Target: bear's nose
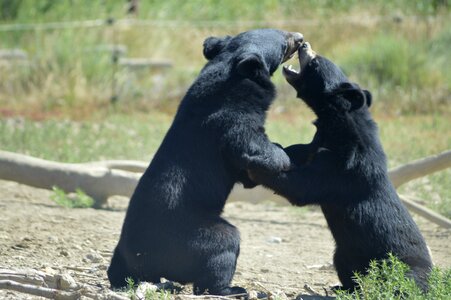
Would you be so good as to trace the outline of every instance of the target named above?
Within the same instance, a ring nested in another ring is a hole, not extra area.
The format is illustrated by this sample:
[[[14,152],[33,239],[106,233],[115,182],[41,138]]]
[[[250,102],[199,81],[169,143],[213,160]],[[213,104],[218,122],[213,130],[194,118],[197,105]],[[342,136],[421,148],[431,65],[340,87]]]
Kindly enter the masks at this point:
[[[293,39],[295,43],[300,44],[303,42],[304,38],[302,33],[296,32],[292,32]]]

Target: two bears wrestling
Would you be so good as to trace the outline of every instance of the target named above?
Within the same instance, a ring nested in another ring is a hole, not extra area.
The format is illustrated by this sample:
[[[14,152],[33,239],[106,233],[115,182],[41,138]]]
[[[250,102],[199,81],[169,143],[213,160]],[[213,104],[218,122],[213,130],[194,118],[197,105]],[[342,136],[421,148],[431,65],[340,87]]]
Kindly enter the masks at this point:
[[[372,100],[369,92],[350,82],[340,69],[329,60],[314,53],[301,34],[271,29],[256,29],[233,36],[206,38],[203,53],[208,62],[183,99],[172,124],[154,158],[140,180],[130,201],[119,241],[108,270],[108,278],[113,288],[125,287],[127,277],[137,281],[159,282],[161,277],[182,283],[193,283],[194,294],[230,295],[245,294],[246,289],[236,286],[230,286],[235,270],[240,248],[240,238],[238,229],[221,217],[225,202],[234,184],[238,182],[249,188],[260,184],[287,198],[293,205],[320,204],[336,243],[334,264],[344,289],[354,289],[353,272],[365,273],[371,260],[385,258],[391,252],[410,267],[410,275],[422,289],[427,290],[427,279],[432,263],[423,237],[409,214],[400,201],[388,177],[385,155],[379,140],[376,126],[368,110]],[[277,93],[270,77],[281,64],[293,56],[297,51],[299,56],[301,71],[284,67],[283,72],[286,79],[296,90],[298,96],[317,114],[317,132],[309,145],[295,145],[285,148],[271,142],[265,134],[264,125],[266,113]]]

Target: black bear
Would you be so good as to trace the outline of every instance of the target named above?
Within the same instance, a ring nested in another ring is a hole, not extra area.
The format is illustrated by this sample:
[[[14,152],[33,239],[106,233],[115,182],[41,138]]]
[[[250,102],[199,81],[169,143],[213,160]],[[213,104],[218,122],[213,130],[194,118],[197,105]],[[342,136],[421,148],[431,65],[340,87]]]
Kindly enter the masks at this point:
[[[221,295],[237,294],[246,292],[242,287],[229,287],[235,271],[240,241],[238,230],[220,216],[228,196],[234,184],[240,182],[249,187],[255,185],[246,177],[249,166],[261,168],[270,173],[276,173],[290,168],[290,161],[283,149],[269,141],[263,128],[267,111],[275,96],[275,88],[269,78],[280,64],[294,55],[302,42],[302,34],[286,32],[273,29],[256,29],[233,36],[212,37],[205,39],[203,52],[208,61],[181,102],[173,122],[156,154],[140,180],[130,201],[124,222],[121,235],[108,270],[108,277],[112,287],[116,288],[125,286],[127,277],[140,281],[159,282],[161,277],[182,283],[192,283],[195,294],[207,293]]]
[[[353,272],[366,273],[370,261],[387,258],[390,251],[410,267],[410,275],[423,290],[427,290],[427,282],[432,263],[426,244],[417,226],[400,200],[388,176],[386,158],[378,136],[377,126],[373,120],[368,109],[372,100],[370,92],[349,81],[345,75],[336,65],[326,58],[316,54],[307,42],[298,49],[301,71],[296,71],[291,66],[283,68],[283,73],[286,79],[296,90],[298,95],[313,111],[317,117],[315,124],[317,131],[311,143],[306,145],[293,145],[285,149],[295,167],[288,171],[274,175],[257,168],[250,171],[250,176],[254,181],[272,189],[277,193],[285,197],[294,205],[319,204],[323,212],[336,243],[334,263],[339,278],[344,289],[354,289]]]

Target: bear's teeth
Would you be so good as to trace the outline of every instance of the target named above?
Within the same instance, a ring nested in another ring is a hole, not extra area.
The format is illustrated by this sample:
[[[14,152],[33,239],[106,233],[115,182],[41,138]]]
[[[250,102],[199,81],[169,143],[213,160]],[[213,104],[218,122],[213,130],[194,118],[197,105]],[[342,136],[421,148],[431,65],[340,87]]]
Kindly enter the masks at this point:
[[[299,73],[292,67],[294,66],[290,65],[288,67],[289,70],[295,73]]]

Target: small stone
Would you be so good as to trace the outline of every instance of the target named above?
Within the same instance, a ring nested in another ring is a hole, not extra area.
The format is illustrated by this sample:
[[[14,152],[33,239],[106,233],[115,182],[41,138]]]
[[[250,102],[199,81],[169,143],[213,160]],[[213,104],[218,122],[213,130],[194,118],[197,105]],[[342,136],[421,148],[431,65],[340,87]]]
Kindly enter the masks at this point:
[[[270,299],[268,300],[287,300],[289,299],[286,294],[282,291],[281,290],[278,290],[271,292],[268,298]]]
[[[254,290],[252,290],[248,292],[248,299],[251,300],[257,300],[258,298],[258,292]]]
[[[69,257],[70,256],[68,251],[64,249],[62,250],[61,250],[59,254],[62,256]]]
[[[90,253],[89,253],[85,256],[86,260],[87,260],[93,263],[100,263],[104,262],[104,258],[97,252],[93,250],[91,250]]]
[[[57,273],[57,271],[51,267],[49,266],[44,266],[46,267],[42,268],[42,271],[48,274],[49,274],[53,275]]]
[[[157,285],[147,282],[141,282],[137,288],[136,291],[136,295],[137,299],[144,299],[146,298],[146,294],[150,291],[152,292],[157,291],[158,288]]]
[[[274,236],[270,237],[269,237],[267,241],[270,243],[274,243],[277,244],[282,243],[282,238]]]
[[[57,283],[57,288],[63,290],[76,289],[78,286],[75,281],[73,277],[66,273],[63,274],[55,276]]]
[[[55,244],[59,242],[59,241],[58,237],[54,236],[48,236],[48,242],[51,244]]]

